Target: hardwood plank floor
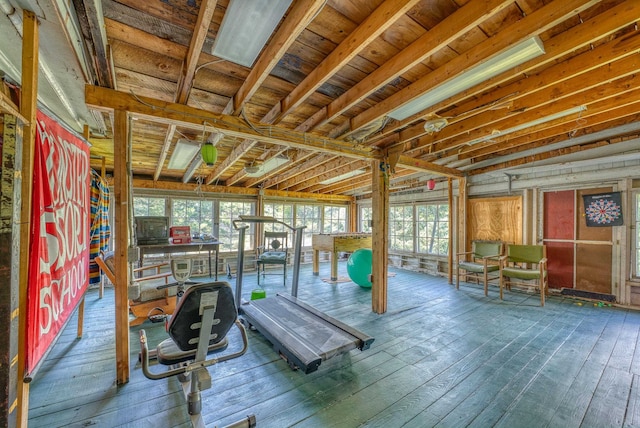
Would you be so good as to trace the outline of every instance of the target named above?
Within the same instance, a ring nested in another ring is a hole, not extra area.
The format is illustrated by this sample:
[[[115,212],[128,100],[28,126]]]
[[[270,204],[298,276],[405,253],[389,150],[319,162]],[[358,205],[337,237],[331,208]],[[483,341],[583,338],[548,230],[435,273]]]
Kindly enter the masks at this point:
[[[380,315],[371,312],[370,291],[349,282],[330,285],[321,280],[329,276],[330,266],[322,263],[319,277],[311,275],[311,265],[302,266],[299,297],[309,304],[375,337],[372,347],[365,352],[355,351],[323,362],[317,371],[308,375],[292,371],[258,332],[249,331],[250,350],[242,357],[212,367],[213,388],[203,392],[203,418],[208,426],[222,426],[254,413],[260,427],[511,427],[631,427],[640,425],[640,312],[620,308],[599,306],[559,296],[550,296],[544,308],[539,307],[539,296],[507,291],[504,302],[499,300],[494,286],[486,298],[480,286],[462,283],[458,292],[445,279],[409,271],[393,270],[396,275],[389,277],[388,313]],[[90,290],[86,296],[84,338],[77,340],[75,314],[30,385],[29,427],[187,427],[191,425],[181,387],[176,378],[154,381],[144,378],[138,363],[138,331],[145,329],[152,347],[166,337],[162,324],[145,323],[131,329],[131,378],[127,385],[115,386],[114,308],[113,289],[107,287],[104,298],[99,300],[97,290]],[[281,277],[271,276],[264,283],[268,296],[285,290]],[[245,274],[244,297],[248,299],[256,283],[256,274]],[[238,334],[232,333],[230,350],[237,345]],[[339,276],[346,276],[346,265],[339,263]]]

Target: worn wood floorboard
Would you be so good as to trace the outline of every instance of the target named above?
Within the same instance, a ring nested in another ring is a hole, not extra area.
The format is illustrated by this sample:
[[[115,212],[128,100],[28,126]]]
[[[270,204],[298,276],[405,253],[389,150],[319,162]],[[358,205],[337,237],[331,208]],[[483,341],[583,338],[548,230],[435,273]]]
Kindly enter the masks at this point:
[[[300,299],[376,338],[369,351],[355,351],[323,362],[317,371],[308,375],[293,371],[273,350],[271,344],[254,330],[249,332],[250,350],[242,357],[212,367],[213,388],[203,392],[203,418],[208,426],[222,426],[254,413],[260,427],[504,427],[634,427],[640,425],[640,312],[600,306],[552,295],[541,309],[538,295],[506,291],[504,301],[499,300],[497,287],[491,286],[489,296],[485,298],[481,285],[462,283],[458,292],[445,279],[408,271],[392,270],[397,275],[389,277],[388,313],[380,315],[371,312],[371,291],[349,283],[327,284],[320,279],[329,276],[329,263],[322,263],[319,277],[311,275],[311,264],[301,267]],[[161,324],[146,323],[130,329],[131,377],[127,385],[115,386],[113,289],[107,288],[104,298],[99,300],[97,290],[90,290],[86,297],[84,337],[77,340],[75,314],[43,363],[30,388],[29,427],[190,427],[183,391],[176,378],[153,381],[143,377],[138,360],[138,333],[145,328],[151,348],[167,337]],[[290,281],[284,288],[279,277],[268,277],[264,285],[268,295],[290,292]],[[256,288],[256,275],[245,274],[244,298],[250,298],[251,289]],[[232,330],[229,351],[239,346],[237,333]],[[346,276],[345,263],[339,263],[339,276]]]

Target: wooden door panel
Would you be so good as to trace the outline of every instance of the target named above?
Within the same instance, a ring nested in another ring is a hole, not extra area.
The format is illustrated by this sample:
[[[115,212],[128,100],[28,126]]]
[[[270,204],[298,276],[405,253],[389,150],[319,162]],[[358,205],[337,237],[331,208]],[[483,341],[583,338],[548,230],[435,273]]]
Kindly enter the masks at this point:
[[[574,243],[546,242],[548,263],[549,288],[573,288],[573,284],[574,272],[573,268],[574,258]]]
[[[569,191],[544,192],[544,213],[545,217],[544,228],[544,239],[574,239],[574,233],[575,214],[574,209],[575,205],[574,198],[574,190],[567,190]]]
[[[578,244],[576,251],[576,289],[600,293],[612,294],[612,290],[611,277],[612,273],[611,269],[612,263],[612,247],[608,245],[590,244]]]

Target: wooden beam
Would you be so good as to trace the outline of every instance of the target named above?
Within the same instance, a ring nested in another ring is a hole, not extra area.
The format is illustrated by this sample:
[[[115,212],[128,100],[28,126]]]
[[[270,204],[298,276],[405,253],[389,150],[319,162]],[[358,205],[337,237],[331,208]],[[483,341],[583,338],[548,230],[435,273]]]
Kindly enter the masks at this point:
[[[318,166],[317,167],[284,183],[282,187],[296,191],[308,188],[318,184],[322,181],[356,170],[369,167],[369,163],[365,161],[355,161],[351,159],[337,158]]]
[[[175,99],[177,103],[186,104],[194,80],[198,59],[202,50],[216,6],[218,0],[202,0],[190,43],[185,60],[183,61],[181,73],[178,82],[178,87]]]
[[[216,180],[229,168],[257,144],[257,141],[253,139],[246,139],[234,147],[229,155],[222,162],[218,163],[205,179],[205,184],[210,184]]]
[[[449,177],[460,177],[464,174],[459,170],[440,165],[430,162],[415,158],[410,157],[405,155],[401,155],[398,161],[397,165],[402,166],[406,168],[418,171],[427,171],[435,173],[441,175]]]
[[[429,57],[503,9],[514,2],[510,0],[475,0],[468,3],[457,10],[406,48],[401,51],[333,101],[306,122],[306,131],[319,125],[330,121],[368,96]]]
[[[483,116],[478,120],[480,116],[500,106],[500,100],[504,100],[504,114],[516,111],[522,111],[552,102],[563,95],[566,97],[581,92],[591,87],[597,86],[599,82],[607,82],[630,73],[624,70],[626,65],[637,61],[635,53],[640,52],[640,33],[631,33],[613,41],[545,69],[541,72],[516,83],[497,88],[447,112],[456,119],[450,120],[450,125],[439,133],[429,136],[421,137],[406,154],[415,153],[428,145],[430,155],[449,145],[440,145],[441,141],[465,134],[471,129],[486,128],[488,120],[496,120]],[[419,123],[400,132],[400,141],[407,141],[417,138],[425,134],[423,124]],[[473,126],[470,118],[465,116],[465,112],[472,112],[476,122]],[[566,86],[573,80],[572,91]],[[458,132],[461,126],[465,126],[465,132]],[[583,79],[594,80],[588,85]],[[610,31],[614,27],[610,26],[602,29]],[[614,62],[620,66],[612,66]],[[467,151],[474,148],[462,149]],[[552,40],[551,45],[556,47]],[[632,18],[627,15],[627,20]],[[534,99],[538,100],[534,105]],[[522,104],[526,100],[526,105]]]
[[[99,10],[97,6],[101,3],[90,0],[73,0],[73,4],[84,40],[85,44],[91,52],[89,53],[94,62],[88,62],[90,67],[94,68],[95,75],[88,77],[96,79],[99,86],[114,88],[113,70],[111,62],[107,52],[106,34],[104,28],[104,22],[101,4]]]
[[[597,0],[556,0],[544,6],[517,22],[507,27],[494,36],[479,44],[464,54],[457,57],[403,89],[385,99],[351,119],[351,131],[361,128],[383,117],[397,108],[411,101],[426,92],[460,74],[481,61],[533,36],[538,35],[567,19],[568,16],[575,15],[597,3]],[[418,114],[424,115],[424,111]]]
[[[307,200],[314,200],[324,202],[348,202],[351,198],[350,196],[323,194],[304,192],[297,192],[281,190],[235,187],[224,186],[220,185],[202,185],[201,191],[211,195],[220,194],[251,196],[258,196],[262,191],[265,196],[276,198],[297,198]],[[198,184],[190,183],[156,181],[141,179],[133,179],[133,188],[138,189],[163,190],[170,191],[188,191],[192,192],[196,190]]]
[[[0,112],[8,113],[14,116],[23,124],[27,124],[27,121],[20,113],[18,106],[16,106],[10,98],[2,92],[0,92]]]
[[[260,187],[267,188],[273,186],[268,186],[263,183],[273,182],[270,180],[278,180],[282,176],[290,172],[296,166],[292,167],[293,164],[300,165],[304,160],[309,158],[315,154],[313,152],[301,150],[295,150],[293,154],[289,153],[289,158],[290,162],[275,170],[271,173],[263,177],[259,177],[247,180],[244,184],[247,187],[253,187],[262,183],[264,184]]]
[[[129,324],[128,287],[130,278],[129,271],[128,251],[129,241],[129,199],[130,186],[127,168],[129,161],[128,139],[129,133],[129,121],[127,111],[117,109],[114,113],[114,202],[114,232],[116,239],[114,247],[114,257],[116,284],[114,284],[115,294],[115,337],[116,359],[116,384],[128,383],[130,374],[129,367]]]
[[[424,110],[421,114],[426,116],[447,109],[447,116],[464,118],[470,112],[478,114],[494,107],[496,102],[506,102],[521,94],[528,92],[518,85],[527,84],[528,79],[520,80],[515,89],[512,85],[503,85],[515,77],[548,67],[553,69],[555,61],[559,64],[558,69],[564,78],[570,78],[575,70],[562,61],[557,61],[582,46],[593,46],[593,43],[617,32],[621,29],[634,23],[640,18],[638,11],[639,5],[624,2],[574,27],[569,31],[563,32],[545,41],[545,54],[529,61],[516,68],[503,73]],[[411,117],[406,120],[395,122],[386,127],[379,137],[401,130],[400,141],[405,142],[425,134],[423,123],[414,124],[415,118]],[[613,48],[622,53],[627,48],[626,35],[620,39],[615,39]],[[541,89],[560,78],[548,76],[548,80],[539,84]],[[593,58],[594,65],[599,63],[599,59]],[[423,144],[430,144],[427,140]]]
[[[269,125],[256,127],[251,126],[241,119],[232,116],[219,114],[183,105],[94,86],[88,84],[85,89],[85,102],[91,108],[108,111],[115,110],[127,111],[137,116],[157,122],[171,124],[180,124],[200,131],[206,122],[211,124],[229,136],[262,141],[269,143],[322,152],[359,159],[378,159],[383,157],[382,151],[376,148],[355,146],[351,143],[326,137],[284,129]],[[460,171],[417,159],[401,156],[397,165],[416,170],[431,172],[442,175],[453,176],[462,176]]]
[[[492,143],[481,143],[463,147],[467,142],[489,137],[492,141],[511,140],[520,134],[524,135],[532,133],[529,128],[502,136],[492,134],[492,130],[501,130],[528,123],[536,119],[541,119],[555,113],[561,112],[581,104],[589,107],[587,111],[573,117],[568,116],[561,119],[565,121],[574,121],[576,117],[584,117],[593,114],[592,103],[603,105],[602,101],[629,90],[629,76],[633,77],[640,67],[640,60],[636,54],[605,65],[584,75],[578,75],[558,85],[531,92],[525,97],[514,99],[508,109],[488,110],[482,113],[447,127],[438,134],[436,146],[432,147],[432,154],[444,147],[448,150],[455,149],[456,154],[473,151]],[[544,83],[545,78],[532,78],[526,79]],[[576,100],[580,101],[577,105]]]
[[[381,161],[372,161],[371,166],[372,172],[371,176],[372,184],[372,220],[373,224],[372,231],[372,311],[381,315],[387,311],[387,279],[388,252],[389,214],[389,171],[386,170],[386,165]]]
[[[176,130],[176,125],[170,124],[168,127],[158,161],[154,175],[154,181],[157,181],[159,178],[161,173],[170,147]]]
[[[619,126],[619,121],[625,123],[629,122],[625,118],[635,120],[634,116],[640,112],[639,91],[634,91],[623,96],[617,97],[611,102],[596,103],[602,105],[593,105],[576,120],[562,120],[551,122],[549,126],[533,129],[526,133],[513,135],[511,139],[501,139],[490,145],[482,145],[473,151],[462,151],[458,157],[459,160],[472,158],[477,162],[493,157],[507,155],[546,146],[555,142],[567,140],[568,135],[577,135],[585,129],[591,129],[595,126],[610,123],[612,127]]]
[[[275,107],[265,116],[264,123],[273,123],[288,114],[305,100],[319,87],[341,69],[362,50],[399,19],[420,0],[387,0],[379,6],[350,34],[300,83],[295,88],[291,93],[281,100],[280,105]]]
[[[29,384],[23,381],[26,369],[27,293],[29,282],[29,265],[32,206],[33,174],[36,129],[38,82],[39,47],[39,25],[36,15],[31,11],[23,10],[23,19],[22,73],[21,78],[22,85],[21,114],[26,120],[24,129],[22,149],[21,184],[20,237],[20,243],[19,258],[20,262],[19,275],[19,293],[18,297],[19,305],[18,361],[17,374],[18,389],[17,406],[17,427],[27,427],[28,423],[29,395]]]
[[[259,58],[240,88],[225,108],[223,112],[227,114],[238,115],[246,102],[250,99],[291,46],[313,18],[322,8],[327,0],[300,0],[294,2],[287,14],[284,22],[280,25],[278,30]]]
[[[258,140],[273,144],[330,152],[342,156],[370,159],[379,156],[379,150],[370,148],[359,148],[343,141],[270,126],[251,127],[243,120],[233,116],[218,114],[208,111],[179,104],[112,90],[91,85],[87,85],[85,91],[85,102],[91,108],[108,111],[115,110],[127,111],[136,116],[161,123],[176,124],[201,131],[205,122],[210,123],[228,136]]]
[[[324,154],[311,153],[309,159],[303,163],[300,163],[290,168],[285,172],[269,179],[264,182],[264,188],[270,188],[282,183],[286,183],[290,179],[294,179],[299,175],[309,171],[317,167],[323,163],[334,158],[332,155]],[[277,187],[287,188],[290,186],[286,184]],[[297,180],[294,184],[298,182]]]

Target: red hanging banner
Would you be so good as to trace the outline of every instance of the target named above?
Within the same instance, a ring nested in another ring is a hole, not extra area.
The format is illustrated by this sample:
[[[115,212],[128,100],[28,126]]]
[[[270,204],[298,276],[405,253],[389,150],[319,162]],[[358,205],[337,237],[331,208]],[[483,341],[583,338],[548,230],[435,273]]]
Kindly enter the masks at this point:
[[[32,219],[28,291],[25,377],[28,378],[58,334],[83,296],[88,286],[90,195],[90,157],[88,144],[43,113],[38,110],[33,179]]]

